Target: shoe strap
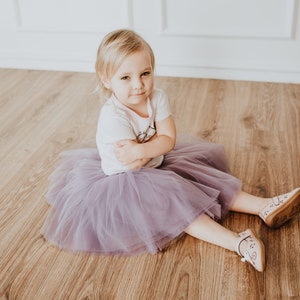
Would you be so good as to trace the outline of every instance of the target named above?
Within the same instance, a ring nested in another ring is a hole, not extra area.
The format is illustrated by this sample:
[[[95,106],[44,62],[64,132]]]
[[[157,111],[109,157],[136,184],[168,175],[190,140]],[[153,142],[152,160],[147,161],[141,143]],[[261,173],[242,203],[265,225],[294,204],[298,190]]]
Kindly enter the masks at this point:
[[[245,254],[242,254],[240,250],[240,246],[242,242],[251,236],[251,233],[246,231],[240,234],[243,234],[241,235],[239,240],[237,241],[235,249],[236,253],[242,257],[242,261],[245,257]],[[247,250],[246,252],[248,253]]]
[[[241,256],[241,261],[244,262],[248,262],[253,266],[255,267],[255,262],[251,256],[248,250],[245,250],[244,254],[241,253],[240,249],[240,245],[242,242],[243,241],[252,236],[251,233],[247,232],[245,232],[245,235],[241,236],[241,237],[236,246],[236,250],[237,254]]]

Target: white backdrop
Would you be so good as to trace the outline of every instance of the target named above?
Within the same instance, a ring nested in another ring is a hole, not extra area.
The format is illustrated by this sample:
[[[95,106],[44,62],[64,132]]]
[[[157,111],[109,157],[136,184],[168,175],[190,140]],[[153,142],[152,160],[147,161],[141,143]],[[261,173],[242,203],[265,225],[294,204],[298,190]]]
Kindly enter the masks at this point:
[[[132,28],[145,37],[155,51],[157,63],[156,70],[157,75],[248,80],[300,83],[300,6],[297,0],[152,0],[1,0],[0,5],[0,68],[19,68],[94,72],[94,64],[97,47],[102,38],[107,32],[119,28]]]

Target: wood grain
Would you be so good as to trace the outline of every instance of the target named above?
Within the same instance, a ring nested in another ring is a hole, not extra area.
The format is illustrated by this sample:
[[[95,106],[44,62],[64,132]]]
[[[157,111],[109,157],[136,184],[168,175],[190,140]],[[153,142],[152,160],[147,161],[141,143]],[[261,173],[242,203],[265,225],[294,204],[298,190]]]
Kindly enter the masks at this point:
[[[48,206],[45,201],[48,184],[48,177],[53,170],[61,151],[88,146],[95,147],[95,132],[101,101],[94,91],[97,84],[95,74],[1,69],[0,74],[0,159],[1,163],[0,176],[0,299],[160,299],[300,299],[300,284],[299,280],[300,260],[299,250],[300,240],[300,216],[295,218],[285,226],[277,230],[268,229],[256,216],[232,213],[223,221],[224,225],[237,231],[251,227],[259,234],[265,243],[267,252],[267,270],[263,273],[258,273],[248,265],[241,262],[236,254],[215,246],[185,236],[157,255],[144,255],[132,257],[117,257],[97,255],[76,254],[60,250],[46,242],[39,232],[47,214]],[[168,78],[158,77],[155,84],[168,94],[179,134],[188,133],[225,145],[231,172],[243,181],[243,187],[247,192],[267,197],[286,192],[300,184],[300,85],[200,79]]]

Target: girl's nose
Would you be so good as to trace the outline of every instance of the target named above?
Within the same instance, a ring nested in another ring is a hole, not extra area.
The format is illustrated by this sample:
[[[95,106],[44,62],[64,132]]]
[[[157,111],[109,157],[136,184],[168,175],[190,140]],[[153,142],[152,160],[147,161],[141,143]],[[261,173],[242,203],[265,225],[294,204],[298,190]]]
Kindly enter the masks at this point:
[[[139,89],[143,87],[143,83],[141,79],[139,78],[137,78],[133,80],[133,88],[135,89]]]

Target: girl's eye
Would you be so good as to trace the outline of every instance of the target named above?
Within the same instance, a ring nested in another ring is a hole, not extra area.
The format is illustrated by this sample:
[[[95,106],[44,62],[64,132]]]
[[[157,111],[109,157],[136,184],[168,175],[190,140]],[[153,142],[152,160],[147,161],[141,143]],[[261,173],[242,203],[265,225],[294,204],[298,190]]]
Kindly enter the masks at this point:
[[[125,76],[121,77],[121,80],[128,80],[129,78],[129,76]]]
[[[151,74],[151,72],[149,71],[145,71],[147,72],[143,72],[142,75],[143,76],[145,77]]]

